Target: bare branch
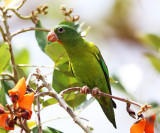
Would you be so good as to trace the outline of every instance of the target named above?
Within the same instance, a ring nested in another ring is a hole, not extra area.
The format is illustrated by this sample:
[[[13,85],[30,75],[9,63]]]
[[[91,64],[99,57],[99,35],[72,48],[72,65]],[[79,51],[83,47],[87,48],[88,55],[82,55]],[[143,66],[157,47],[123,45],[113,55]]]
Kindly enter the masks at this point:
[[[38,127],[39,133],[42,133],[41,118],[40,115],[40,105],[39,96],[38,96],[36,100],[37,106],[37,111],[38,123]],[[39,94],[39,92],[37,93]]]
[[[48,88],[48,89],[53,91],[49,92],[44,92],[40,93],[37,95],[35,95],[35,99],[36,98],[39,96],[43,96],[47,95],[52,97],[56,99],[59,103],[60,106],[66,110],[75,122],[77,124],[87,133],[91,133],[91,131],[89,127],[83,123],[82,122],[81,120],[68,105],[65,101],[62,96],[57,93],[51,86],[51,85],[47,83],[47,82],[43,76],[38,74],[33,74],[31,75],[38,76],[39,76],[46,88]]]
[[[13,52],[11,42],[11,34],[9,30],[9,26],[7,20],[7,12],[3,11],[2,12],[3,23],[6,31],[5,42],[6,40],[9,46],[9,50],[11,55],[11,60],[12,68],[14,76],[14,80],[15,78],[14,82],[17,83],[18,81],[18,74],[15,68],[16,65]]]
[[[54,66],[46,65],[37,65],[25,64],[19,64],[16,66],[21,67],[37,67],[50,68],[54,68]]]
[[[124,102],[128,103],[141,107],[144,105],[139,103],[138,103],[134,101],[133,101],[123,98],[118,97],[108,94],[98,91],[98,95],[107,97],[111,98]],[[62,91],[61,91],[60,95],[63,96],[63,94],[68,92],[75,91],[80,91],[81,87],[72,87],[74,88],[69,88]],[[93,90],[89,89],[88,88],[87,93],[92,93],[92,91]]]
[[[16,8],[18,10],[23,6],[26,1],[27,0],[23,0],[21,4]]]
[[[1,26],[0,27],[0,31],[2,35],[3,41],[6,41],[5,36],[4,30],[3,30]]]
[[[8,76],[11,80],[15,81],[15,80],[12,74],[8,73],[1,73],[0,76]]]
[[[31,28],[25,28],[17,31],[12,34],[11,36],[14,37],[14,36],[27,31],[35,30],[40,31],[49,32],[51,30],[43,28],[29,27]]]
[[[26,19],[31,19],[32,18],[32,14],[31,14],[28,16],[23,16],[17,12],[17,10],[13,8],[8,8],[4,11],[7,12],[9,10],[15,13],[15,15],[21,19],[28,20]]]

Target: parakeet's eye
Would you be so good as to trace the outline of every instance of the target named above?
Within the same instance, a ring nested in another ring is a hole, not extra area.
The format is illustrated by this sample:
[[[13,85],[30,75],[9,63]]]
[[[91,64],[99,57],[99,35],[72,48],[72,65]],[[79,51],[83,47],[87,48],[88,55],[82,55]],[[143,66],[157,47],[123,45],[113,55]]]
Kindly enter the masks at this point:
[[[60,33],[66,32],[65,31],[65,29],[61,27],[58,29],[59,34]]]

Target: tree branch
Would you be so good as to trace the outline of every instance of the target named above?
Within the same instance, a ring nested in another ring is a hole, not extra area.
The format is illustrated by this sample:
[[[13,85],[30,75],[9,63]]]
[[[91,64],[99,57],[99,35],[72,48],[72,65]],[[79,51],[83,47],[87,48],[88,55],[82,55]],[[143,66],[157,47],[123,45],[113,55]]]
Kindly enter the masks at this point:
[[[39,133],[42,133],[41,118],[40,115],[40,105],[39,96],[38,96],[36,100],[37,106],[37,110],[38,124],[38,129]],[[37,93],[39,94],[39,92]]]
[[[139,103],[138,103],[134,101],[133,101],[123,98],[118,97],[108,94],[98,91],[98,94],[96,95],[103,96],[111,98],[124,102],[135,105],[139,107],[142,107],[144,105]],[[72,87],[74,88],[69,88],[64,90],[60,92],[60,95],[63,96],[63,94],[68,92],[75,91],[79,91],[83,88],[79,87]],[[89,89],[88,88],[87,93],[92,93],[92,91],[93,90]]]
[[[48,89],[53,91],[48,92],[44,92],[40,93],[37,95],[35,95],[35,99],[36,98],[39,96],[43,96],[47,95],[52,97],[56,99],[59,103],[60,106],[66,110],[75,122],[77,124],[87,133],[91,133],[91,131],[89,127],[83,123],[82,122],[81,120],[68,105],[65,101],[62,96],[57,93],[51,86],[52,85],[48,84],[44,77],[42,75],[35,73],[37,74],[31,74],[37,77],[41,77],[38,79],[42,79],[41,80],[47,89],[48,87]]]
[[[3,30],[1,26],[0,27],[0,31],[2,35],[3,41],[6,41],[5,36],[4,30]]]
[[[28,20],[26,19],[31,19],[32,18],[32,14],[28,16],[23,16],[17,12],[17,10],[13,8],[8,8],[4,11],[7,12],[9,10],[15,13],[17,17],[19,17],[21,19]]]
[[[16,8],[18,10],[23,6],[26,1],[27,0],[23,0],[21,4]]]
[[[11,37],[15,37],[14,36],[27,31],[35,30],[40,31],[49,32],[51,30],[43,28],[29,27],[30,28],[25,28],[17,31],[12,34]]]
[[[12,74],[8,73],[1,73],[0,76],[5,77],[3,76],[8,76],[9,78],[15,82],[15,80]]]
[[[48,65],[37,65],[25,64],[19,64],[16,66],[21,67],[39,67],[50,68],[54,68],[54,66]]]
[[[12,68],[14,76],[14,80],[15,78],[14,82],[17,83],[18,79],[18,74],[15,68],[16,65],[13,53],[11,42],[11,33],[10,33],[8,24],[7,19],[7,12],[3,11],[2,12],[3,23],[6,31],[5,42],[6,40],[9,46],[9,50],[11,55],[11,60]]]

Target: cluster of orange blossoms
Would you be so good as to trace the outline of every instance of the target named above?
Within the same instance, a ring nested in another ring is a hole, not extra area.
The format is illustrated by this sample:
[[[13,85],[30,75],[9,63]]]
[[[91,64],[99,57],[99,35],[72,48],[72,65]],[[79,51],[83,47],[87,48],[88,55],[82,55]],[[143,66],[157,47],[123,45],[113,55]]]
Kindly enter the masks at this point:
[[[14,130],[14,126],[16,122],[17,118],[30,119],[32,114],[32,110],[31,109],[34,98],[34,92],[26,94],[26,83],[25,78],[21,78],[13,89],[9,90],[8,92],[10,96],[10,98],[13,104],[13,109],[10,108],[9,112],[8,110],[7,112],[1,104],[0,105],[0,127],[6,128],[4,129],[6,130]]]
[[[154,126],[156,114],[153,114],[153,115],[147,118],[144,118],[137,122],[133,124],[130,130],[130,133],[145,133],[143,132],[148,133],[154,133]]]

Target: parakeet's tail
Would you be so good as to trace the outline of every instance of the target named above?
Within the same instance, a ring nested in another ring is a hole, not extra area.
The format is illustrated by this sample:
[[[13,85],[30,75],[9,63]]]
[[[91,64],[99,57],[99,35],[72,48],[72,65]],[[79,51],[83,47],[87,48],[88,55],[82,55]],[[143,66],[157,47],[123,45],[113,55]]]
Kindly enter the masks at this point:
[[[99,103],[103,111],[108,119],[113,125],[116,129],[116,125],[114,112],[112,103],[111,99],[103,97],[99,98],[101,99],[97,99],[97,100]]]

